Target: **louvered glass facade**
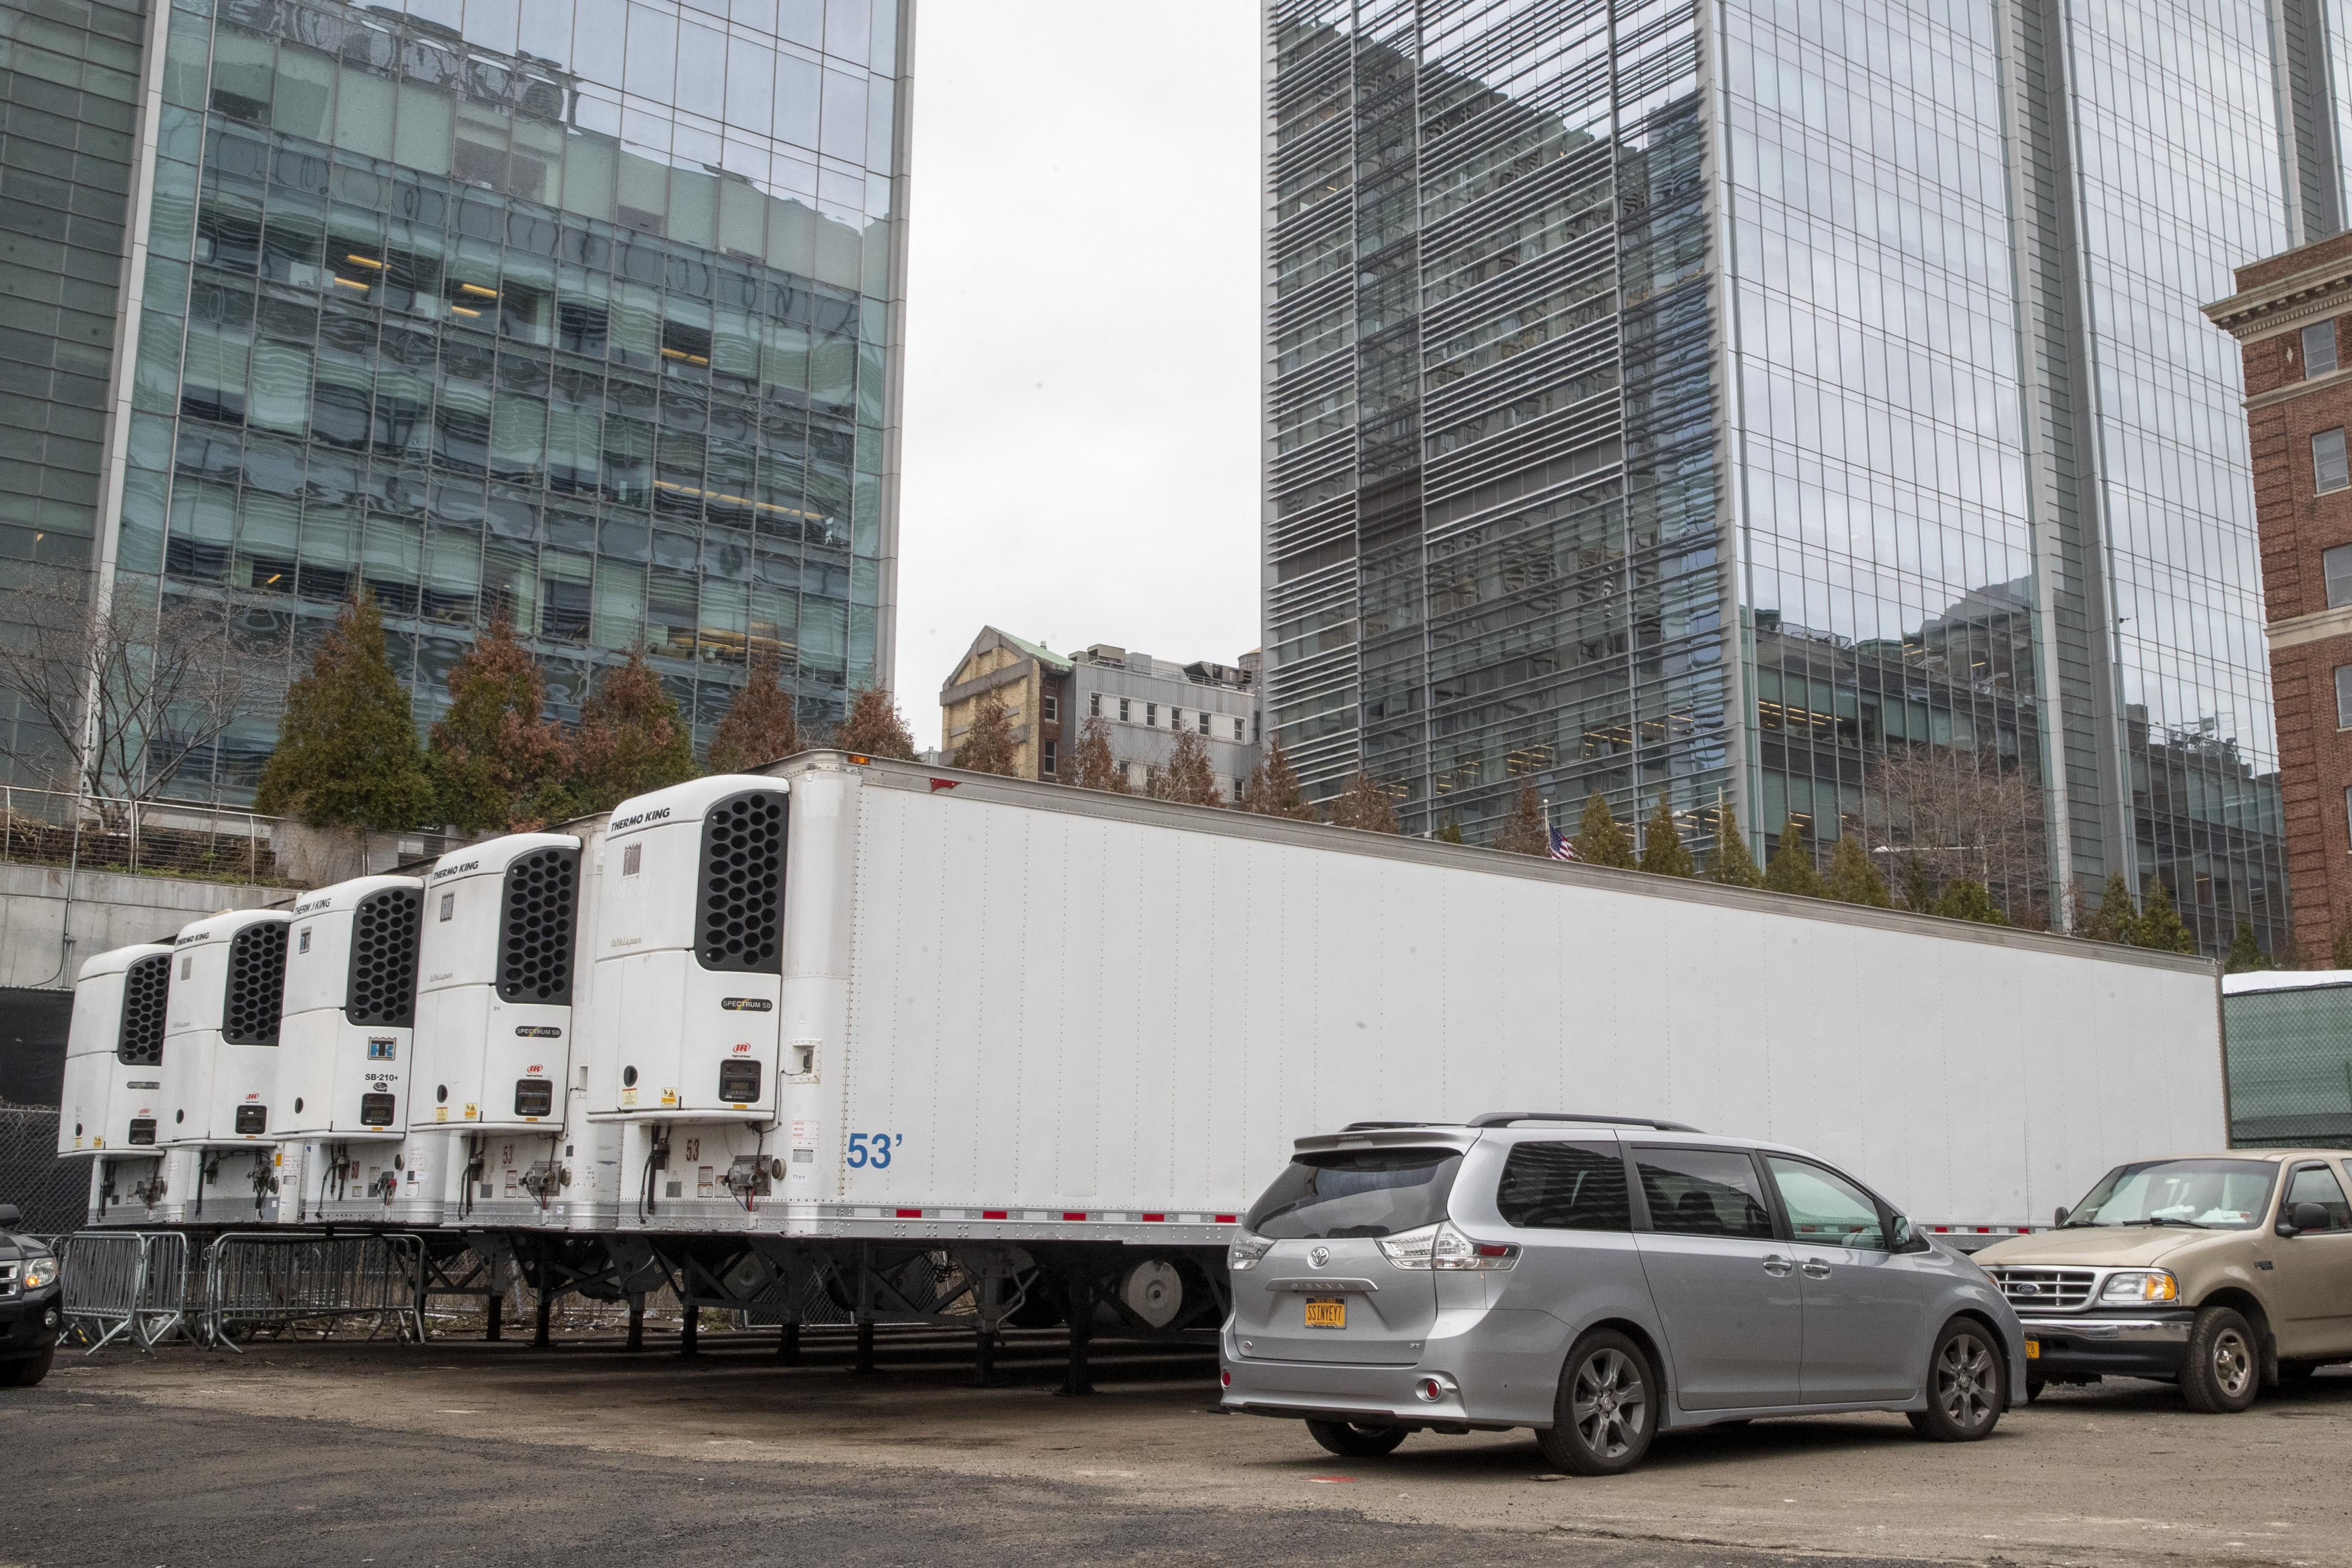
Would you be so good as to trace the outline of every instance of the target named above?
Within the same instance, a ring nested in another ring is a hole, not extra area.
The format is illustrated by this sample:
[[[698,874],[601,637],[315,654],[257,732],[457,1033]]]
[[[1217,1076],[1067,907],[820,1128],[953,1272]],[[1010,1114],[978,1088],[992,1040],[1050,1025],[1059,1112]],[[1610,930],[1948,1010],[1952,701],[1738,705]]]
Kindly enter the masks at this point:
[[[1267,7],[1265,724],[1319,795],[1362,768],[1394,795],[1411,832],[1457,823],[1478,842],[1531,783],[1564,826],[1597,789],[1629,823],[1665,802],[1703,854],[1728,803],[1763,855],[1790,822],[1820,858],[1853,837],[1898,884],[1908,863],[1987,881],[2012,921],[2060,925],[2115,872],[2143,891],[2160,878],[2213,952],[2245,921],[2270,947],[2285,917],[2266,659],[2236,357],[2197,307],[2231,290],[2229,267],[2341,226],[2334,3],[2298,5],[2292,36],[2259,0],[2200,7],[1692,0],[1277,0]]]
[[[392,656],[426,722],[446,704],[446,676],[472,637],[503,616],[547,667],[555,716],[572,719],[596,671],[641,644],[703,740],[756,655],[777,655],[811,719],[839,713],[849,688],[889,678],[909,0],[414,0],[403,9],[311,0],[178,0],[148,23],[150,70],[132,91],[139,143],[121,244],[129,258],[116,425],[89,555],[133,599],[226,598],[292,678],[335,607],[363,581],[385,607]],[[276,711],[257,710],[174,789],[235,800],[249,791],[276,737]]]

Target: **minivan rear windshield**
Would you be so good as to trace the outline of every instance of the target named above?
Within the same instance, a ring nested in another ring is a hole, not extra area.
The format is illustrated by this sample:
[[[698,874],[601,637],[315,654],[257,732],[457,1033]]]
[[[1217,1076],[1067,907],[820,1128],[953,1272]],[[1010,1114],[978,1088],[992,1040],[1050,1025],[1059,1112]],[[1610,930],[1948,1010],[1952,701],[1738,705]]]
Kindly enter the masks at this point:
[[[1271,1239],[1320,1239],[1384,1237],[1437,1223],[1446,1216],[1446,1201],[1463,1155],[1449,1148],[1396,1148],[1311,1153],[1296,1158],[1245,1216],[1245,1228]]]

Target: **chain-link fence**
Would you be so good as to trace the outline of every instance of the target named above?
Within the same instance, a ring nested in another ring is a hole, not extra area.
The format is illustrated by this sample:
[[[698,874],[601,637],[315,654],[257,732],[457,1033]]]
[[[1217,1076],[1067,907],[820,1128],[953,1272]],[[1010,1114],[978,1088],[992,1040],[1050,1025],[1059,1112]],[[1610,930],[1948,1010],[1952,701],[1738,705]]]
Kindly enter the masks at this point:
[[[2352,1148],[2352,984],[2245,991],[2226,996],[2224,1005],[2231,1142],[2234,1146]]]
[[[86,1216],[90,1164],[88,1159],[61,1160],[56,1153],[59,1111],[50,1108],[0,1105],[0,1203],[15,1205],[23,1211],[19,1229],[44,1236],[69,1233],[81,1226]]]

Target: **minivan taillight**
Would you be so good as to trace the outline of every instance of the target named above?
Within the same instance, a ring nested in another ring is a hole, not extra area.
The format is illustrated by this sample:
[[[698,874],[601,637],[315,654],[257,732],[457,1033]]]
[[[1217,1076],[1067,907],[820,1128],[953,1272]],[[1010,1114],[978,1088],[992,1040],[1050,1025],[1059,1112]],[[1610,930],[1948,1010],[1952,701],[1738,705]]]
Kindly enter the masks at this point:
[[[1521,1250],[1517,1245],[1475,1242],[1448,1223],[1444,1223],[1381,1238],[1378,1245],[1392,1266],[1406,1269],[1486,1270],[1507,1270],[1514,1267]]]

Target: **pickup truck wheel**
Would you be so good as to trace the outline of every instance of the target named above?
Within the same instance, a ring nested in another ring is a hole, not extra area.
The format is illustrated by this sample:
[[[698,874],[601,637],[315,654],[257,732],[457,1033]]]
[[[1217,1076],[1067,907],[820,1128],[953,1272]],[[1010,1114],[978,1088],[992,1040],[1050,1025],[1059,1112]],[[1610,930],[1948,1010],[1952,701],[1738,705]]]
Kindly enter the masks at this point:
[[[2200,1310],[2192,1327],[2179,1383],[2185,1402],[2191,1409],[2206,1413],[2238,1413],[2252,1405],[2260,1391],[2260,1352],[2255,1336],[2246,1319],[2233,1309],[2217,1305]]]
[[[1408,1434],[1405,1429],[1353,1423],[1310,1420],[1305,1423],[1310,1435],[1327,1451],[1344,1458],[1376,1458],[1391,1453],[1402,1443]]]
[[[1969,1442],[1990,1436],[2006,1403],[2006,1372],[2000,1349],[1990,1331],[1973,1320],[1958,1318],[1946,1325],[1935,1342],[1926,1380],[1927,1409],[1906,1415],[1911,1426],[1921,1436],[1939,1442]]]
[[[54,1356],[54,1349],[43,1351],[37,1355],[9,1363],[0,1364],[0,1386],[29,1387],[40,1384],[51,1371]]]
[[[1566,1474],[1591,1477],[1619,1474],[1633,1469],[1643,1458],[1657,1427],[1659,1388],[1646,1354],[1630,1337],[1612,1330],[1594,1330],[1577,1342],[1567,1359],[1556,1399],[1553,1426],[1538,1434],[1538,1446],[1549,1462]]]

